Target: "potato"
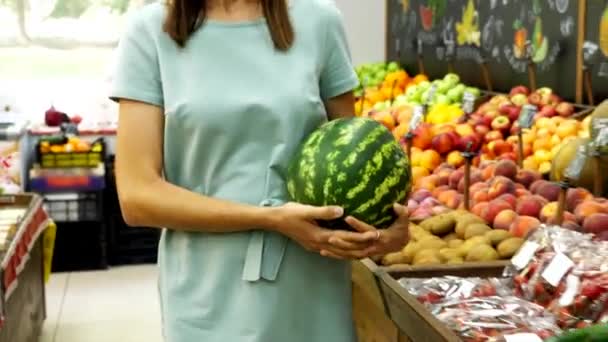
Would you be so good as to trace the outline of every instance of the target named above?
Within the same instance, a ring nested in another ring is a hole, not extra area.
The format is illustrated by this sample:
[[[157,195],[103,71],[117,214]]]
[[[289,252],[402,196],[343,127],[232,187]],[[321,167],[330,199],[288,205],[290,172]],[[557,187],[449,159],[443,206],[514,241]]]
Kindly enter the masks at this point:
[[[479,223],[475,223],[468,226],[465,231],[465,239],[467,240],[473,237],[478,236],[482,236],[487,232],[492,230],[488,225]]]
[[[448,241],[448,248],[457,248],[461,246],[464,242],[463,240],[459,239],[454,239],[456,240],[452,240]]]
[[[505,230],[501,230],[497,229],[496,230],[492,230],[487,232],[485,235],[495,247],[497,245],[501,242],[511,237],[512,237],[511,233]]]
[[[450,233],[454,228],[456,222],[453,216],[449,213],[445,213],[427,219],[421,222],[420,225],[423,229],[436,235],[444,235]]]
[[[469,225],[477,223],[484,223],[486,222],[482,219],[472,214],[468,214],[466,215],[461,215],[457,220],[456,226],[455,227],[455,231],[458,236],[462,239],[464,239],[465,235],[466,229]]]
[[[456,233],[451,233],[441,238],[445,241],[449,243],[450,241],[454,240],[459,239]]]
[[[401,252],[404,256],[405,263],[409,264],[412,263],[413,259],[415,255],[419,250],[420,248],[417,242],[409,242],[402,250]]]
[[[408,263],[406,260],[405,255],[401,252],[397,252],[393,253],[390,253],[384,256],[381,261],[383,265],[388,266],[398,264],[404,264]]]
[[[446,248],[442,248],[444,249],[439,250],[439,254],[440,258],[443,262],[447,262],[447,261],[455,258],[459,258],[461,257],[460,252],[458,249]]]
[[[415,256],[412,264],[414,265],[427,264],[437,263],[441,263],[441,259],[439,255],[439,251],[434,249],[423,249],[425,250],[420,250]]]
[[[498,254],[500,258],[505,259],[513,257],[519,250],[524,243],[524,239],[520,238],[513,237],[505,240],[500,243],[497,248]]]
[[[466,256],[472,248],[477,246],[480,245],[486,245],[490,246],[490,242],[487,237],[483,236],[476,236],[472,238],[465,241],[462,245],[457,248],[461,252],[461,256]]]
[[[435,236],[428,236],[430,237],[425,237],[425,238],[418,242],[420,249],[433,249],[438,250],[447,247],[447,242],[446,242]]]
[[[485,244],[481,244],[472,248],[467,254],[465,260],[468,262],[481,262],[498,260],[499,256],[496,250],[490,246]]]
[[[446,264],[452,264],[450,265],[457,264],[462,264],[464,263],[464,259],[461,257],[455,257],[457,258],[453,258],[447,261]]]
[[[430,233],[419,226],[412,223],[410,223],[409,227],[409,231],[411,239],[418,241],[425,237],[432,235]]]

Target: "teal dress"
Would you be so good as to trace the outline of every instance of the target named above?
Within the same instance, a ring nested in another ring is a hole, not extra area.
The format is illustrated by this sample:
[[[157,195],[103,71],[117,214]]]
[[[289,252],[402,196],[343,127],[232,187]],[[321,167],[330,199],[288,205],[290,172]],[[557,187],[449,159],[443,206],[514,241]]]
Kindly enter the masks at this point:
[[[292,0],[289,11],[296,33],[295,43],[287,53],[275,50],[264,20],[230,23],[210,20],[194,34],[185,48],[181,49],[161,30],[166,8],[159,4],[149,5],[135,15],[120,45],[116,72],[111,97],[137,100],[162,107],[165,113],[164,160],[165,177],[169,182],[206,196],[259,206],[277,206],[287,201],[285,174],[290,158],[300,143],[328,118],[322,101],[352,90],[358,83],[351,64],[340,14],[332,0]],[[349,263],[326,258],[308,251],[284,236],[260,230],[222,234],[182,232],[164,229],[159,247],[160,287],[164,336],[167,342],[353,342],[355,338],[352,316],[350,272]]]

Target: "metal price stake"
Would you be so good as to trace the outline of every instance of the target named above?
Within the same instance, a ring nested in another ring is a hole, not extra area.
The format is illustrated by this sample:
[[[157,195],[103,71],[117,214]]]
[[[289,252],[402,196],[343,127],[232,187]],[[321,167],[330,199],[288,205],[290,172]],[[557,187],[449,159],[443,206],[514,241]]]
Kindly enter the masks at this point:
[[[528,66],[529,86],[531,91],[533,92],[537,90],[536,64],[533,60],[533,49],[531,41],[527,41],[526,44],[526,57],[528,62]]]
[[[523,107],[519,118],[518,119],[519,128],[518,133],[518,164],[521,169],[523,166],[523,161],[524,157],[523,152],[523,129],[531,129],[534,119],[535,114],[536,115],[537,111],[537,107],[533,105],[528,104]]]
[[[466,210],[470,210],[470,190],[469,192],[470,185],[471,167],[473,159],[478,155],[478,151],[474,151],[473,144],[472,142],[468,142],[464,152],[461,153],[461,154],[465,160],[464,171],[464,206]]]
[[[595,102],[593,94],[592,80],[591,71],[598,58],[599,45],[593,42],[589,41],[585,41],[583,45],[583,79],[584,89],[583,89],[587,96],[587,100],[589,104],[593,106]]]
[[[424,110],[422,106],[418,105],[414,107],[412,116],[410,120],[408,132],[405,136],[406,144],[406,149],[407,155],[409,160],[411,160],[411,154],[412,142],[415,135],[415,131],[422,122],[424,117]]]
[[[416,42],[417,52],[417,54],[418,70],[420,74],[425,74],[425,69],[423,59],[423,43],[422,41],[419,37]]]
[[[493,86],[488,66],[488,61],[487,57],[485,57],[483,52],[480,48],[480,58],[479,63],[481,68],[482,74],[483,79],[486,86],[486,89],[491,92],[493,91]]]

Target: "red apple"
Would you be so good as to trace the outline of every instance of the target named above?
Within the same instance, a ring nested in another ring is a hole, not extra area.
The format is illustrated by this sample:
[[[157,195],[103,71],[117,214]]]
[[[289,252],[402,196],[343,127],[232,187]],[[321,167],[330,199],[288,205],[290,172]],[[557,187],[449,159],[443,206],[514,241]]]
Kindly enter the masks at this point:
[[[455,142],[451,134],[445,133],[443,133],[433,137],[432,142],[432,148],[440,154],[445,154],[453,150]]]
[[[573,105],[571,103],[567,102],[560,102],[555,108],[555,110],[559,116],[564,117],[569,117],[573,114],[575,110]]]
[[[527,95],[523,94],[517,94],[511,97],[511,102],[515,105],[521,107],[527,104],[528,104],[528,99]]]
[[[470,151],[473,152],[478,152],[481,147],[481,139],[479,139],[477,135],[469,135],[461,137],[458,141],[458,150],[461,151],[466,151],[466,150],[470,143]]]
[[[497,130],[493,130],[493,131],[488,132],[484,137],[485,142],[489,142],[497,140],[502,140],[503,138],[503,133]]]
[[[530,92],[529,90],[526,86],[520,85],[519,85],[512,88],[509,94],[509,97],[512,97],[516,95],[521,94],[527,96],[531,93]]]
[[[542,96],[538,93],[535,92],[528,97],[528,102],[533,105],[539,106],[540,105],[542,100]]]
[[[474,129],[477,134],[483,137],[485,137],[485,136],[490,130],[489,126],[487,126],[483,124],[478,124],[476,125],[475,125]]]
[[[554,106],[550,105],[544,105],[544,107],[543,105],[538,113],[537,112],[538,117],[553,117],[557,115],[557,113]]]
[[[513,152],[513,145],[501,139],[498,140],[489,141],[491,142],[486,146],[488,146],[488,150],[496,156],[499,156],[508,153]]]
[[[491,126],[493,130],[500,131],[504,131],[509,129],[510,127],[510,121],[508,117],[506,116],[503,115],[496,117],[492,122]]]

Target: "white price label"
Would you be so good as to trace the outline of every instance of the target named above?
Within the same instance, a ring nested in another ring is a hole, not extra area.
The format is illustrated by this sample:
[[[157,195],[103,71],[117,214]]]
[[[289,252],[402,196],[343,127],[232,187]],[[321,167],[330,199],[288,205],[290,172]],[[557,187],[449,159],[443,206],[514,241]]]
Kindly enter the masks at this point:
[[[562,253],[558,253],[553,259],[544,271],[541,276],[552,286],[557,287],[557,286],[569,270],[574,266],[574,262],[568,257]]]
[[[522,270],[529,264],[537,250],[541,247],[538,243],[528,241],[527,240],[517,253],[511,260],[512,265],[514,265],[518,270]]]
[[[424,111],[423,107],[421,106],[416,106],[413,113],[412,117],[410,121],[409,130],[412,132],[419,126],[423,119]]]
[[[579,277],[571,274],[567,276],[566,281],[566,289],[560,298],[559,303],[561,307],[566,307],[574,303],[576,296],[579,292],[581,283]]]
[[[428,94],[427,105],[431,103],[433,100],[437,91],[437,84],[432,84],[430,88]]]
[[[520,127],[526,129],[531,128],[534,120],[534,116],[536,115],[537,111],[537,107],[533,105],[525,105],[522,109],[522,111],[518,120]]]
[[[508,342],[543,342],[543,341],[538,335],[531,333],[517,333],[519,334],[505,335],[504,337],[505,341]]]
[[[463,110],[466,114],[470,114],[472,113],[474,108],[474,104],[476,99],[475,95],[469,92],[465,92],[463,96]]]

